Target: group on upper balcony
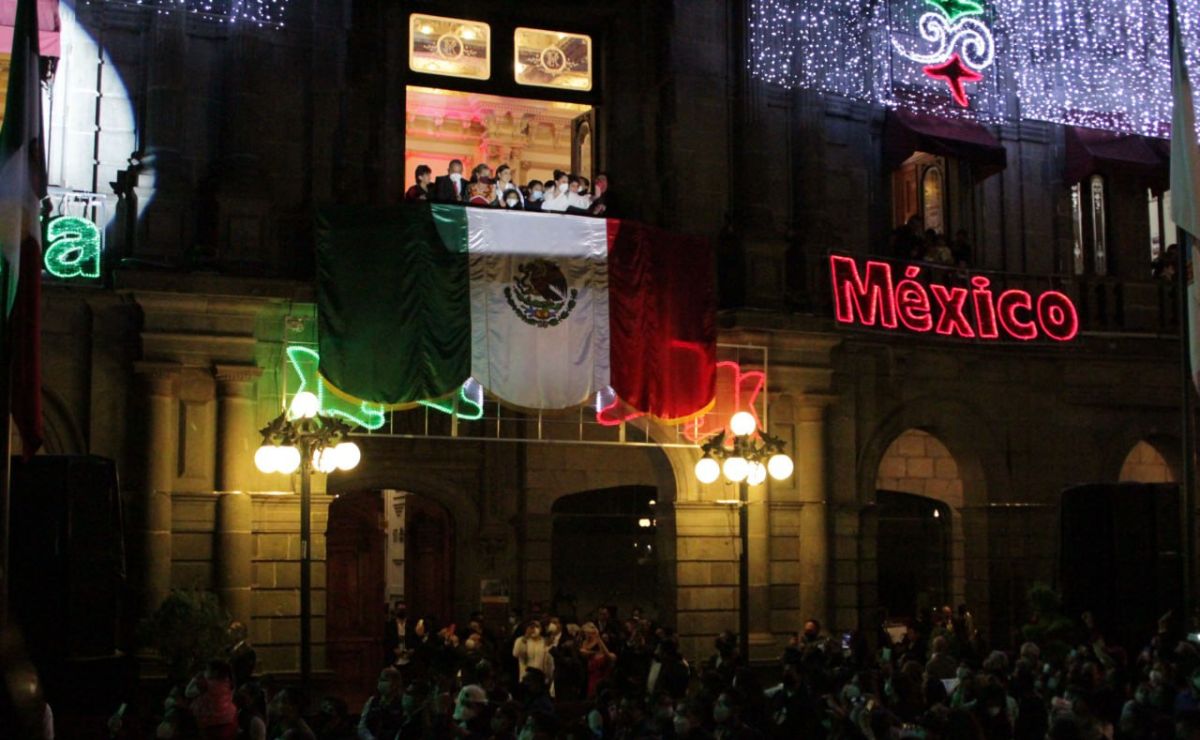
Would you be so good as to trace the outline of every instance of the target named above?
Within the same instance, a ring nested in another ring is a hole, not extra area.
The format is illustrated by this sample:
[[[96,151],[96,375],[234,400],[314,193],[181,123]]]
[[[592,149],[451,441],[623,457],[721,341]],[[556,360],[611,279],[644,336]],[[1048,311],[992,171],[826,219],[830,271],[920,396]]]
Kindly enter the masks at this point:
[[[464,177],[462,160],[454,159],[449,163],[447,173],[434,179],[429,165],[419,165],[415,171],[416,183],[405,192],[405,202],[426,201],[474,206],[595,216],[606,216],[608,210],[607,193],[608,179],[605,174],[597,175],[594,185],[585,177],[557,170],[553,174],[553,179],[544,181],[532,180],[523,187],[513,181],[511,167],[506,164],[499,165],[494,173],[488,164],[479,164],[473,170],[469,180]]]

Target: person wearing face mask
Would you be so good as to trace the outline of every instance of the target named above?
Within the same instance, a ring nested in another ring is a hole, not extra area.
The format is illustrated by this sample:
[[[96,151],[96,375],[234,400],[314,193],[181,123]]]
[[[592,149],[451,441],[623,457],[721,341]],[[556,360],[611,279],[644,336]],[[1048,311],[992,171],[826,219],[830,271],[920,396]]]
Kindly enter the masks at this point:
[[[386,740],[395,737],[404,723],[405,719],[403,684],[400,672],[389,666],[380,673],[377,683],[377,691],[364,705],[358,725],[358,740]]]
[[[483,740],[487,738],[490,727],[490,717],[486,714],[487,704],[487,695],[483,688],[477,685],[466,685],[460,691],[456,699],[452,716],[456,728],[455,733],[456,737],[468,740]]]
[[[518,189],[514,188],[503,194],[502,207],[508,210],[524,210],[522,196]]]
[[[512,653],[518,664],[518,681],[522,681],[528,669],[536,669],[546,676],[553,676],[553,660],[546,640],[542,635],[541,624],[535,620],[531,620],[526,626],[524,634],[515,641]]]
[[[571,174],[568,178],[567,205],[566,212],[570,214],[583,215],[588,213],[591,205],[590,199],[587,195],[587,189],[584,178]]]
[[[553,187],[547,186],[545,197],[542,208],[545,212],[565,213],[570,206],[570,178],[567,173],[555,169],[554,174]]]
[[[538,211],[542,210],[544,195],[544,186],[542,182],[537,180],[531,180],[527,185],[528,196],[525,200],[525,209],[531,211]]]
[[[512,179],[512,171],[509,165],[503,164],[496,168],[495,187],[498,197],[498,205],[508,208],[524,208],[524,197],[517,185]],[[510,193],[515,193],[517,197],[517,204],[513,206],[508,205],[507,198]]]
[[[434,201],[448,203],[465,203],[468,197],[467,182],[463,176],[463,164],[461,160],[455,159],[449,163],[447,174],[436,178],[434,188]]]
[[[412,681],[406,688],[401,701],[403,713],[403,723],[399,731],[395,736],[396,740],[424,740],[432,734],[435,728],[435,719],[433,715],[433,703],[431,699],[432,690],[430,685],[423,681]],[[361,733],[359,740],[363,740]]]

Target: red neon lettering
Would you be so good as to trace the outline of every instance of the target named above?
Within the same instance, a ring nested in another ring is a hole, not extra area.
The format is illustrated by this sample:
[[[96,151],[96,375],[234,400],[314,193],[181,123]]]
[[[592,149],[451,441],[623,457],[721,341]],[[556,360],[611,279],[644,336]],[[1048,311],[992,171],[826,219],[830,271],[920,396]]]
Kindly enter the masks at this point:
[[[956,287],[949,289],[942,285],[934,284],[930,288],[939,305],[941,313],[935,329],[938,334],[947,335],[957,334],[965,338],[974,338],[975,334],[964,313],[965,303],[968,296],[967,289],[960,287]]]
[[[853,258],[831,254],[830,258],[836,320],[842,323],[854,323],[858,315],[860,324],[873,327],[877,321],[886,328],[897,328],[896,305],[890,264],[869,260],[866,265],[866,278],[864,283]]]
[[[891,264],[869,259],[861,275],[854,260],[848,256],[830,255],[836,319],[841,323],[860,323],[865,326],[879,325],[891,329],[901,328],[914,333],[935,332],[940,335],[993,340],[1004,337],[1024,341],[1035,340],[1040,334],[1059,342],[1070,341],[1078,335],[1080,326],[1077,310],[1068,295],[1058,291],[1048,291],[1037,296],[1020,289],[1006,290],[996,295],[987,276],[970,276],[970,287],[955,287],[939,284],[926,285],[919,280],[923,267],[915,264],[905,265],[903,278],[893,285]]]
[[[922,333],[929,332],[933,326],[929,296],[924,286],[914,279],[919,275],[920,267],[915,265],[909,265],[905,271],[905,279],[900,281],[896,286],[895,291],[896,309],[901,323],[909,330]]]
[[[1029,293],[1021,290],[1011,289],[1001,293],[997,302],[997,307],[1000,324],[1008,334],[1019,340],[1026,341],[1036,338],[1037,334],[1037,327],[1032,320],[1026,321],[1018,318],[1015,312],[1019,309],[1032,313],[1032,299]]]
[[[972,291],[972,296],[979,337],[985,339],[994,339],[999,337],[992,291],[988,290],[990,279],[981,276],[971,277]]]
[[[1049,337],[1057,341],[1069,341],[1077,335],[1079,326],[1079,319],[1074,305],[1066,295],[1057,291],[1047,291],[1039,296],[1037,304],[1037,318],[1043,332]]]

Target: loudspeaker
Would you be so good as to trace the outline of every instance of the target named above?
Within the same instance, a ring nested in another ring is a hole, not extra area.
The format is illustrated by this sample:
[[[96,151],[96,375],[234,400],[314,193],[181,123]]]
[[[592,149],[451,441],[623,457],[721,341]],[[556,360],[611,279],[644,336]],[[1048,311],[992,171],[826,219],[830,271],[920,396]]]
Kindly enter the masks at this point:
[[[1120,483],[1077,486],[1063,492],[1061,510],[1060,586],[1068,616],[1075,619],[1085,610],[1093,613],[1102,632],[1110,640],[1135,649],[1155,633],[1158,618],[1173,608],[1177,616],[1182,615],[1183,560],[1179,487],[1173,484]]]
[[[125,578],[123,520],[115,462],[97,456],[39,456],[26,461],[13,458],[10,529],[11,604],[34,660],[113,656],[117,647]]]

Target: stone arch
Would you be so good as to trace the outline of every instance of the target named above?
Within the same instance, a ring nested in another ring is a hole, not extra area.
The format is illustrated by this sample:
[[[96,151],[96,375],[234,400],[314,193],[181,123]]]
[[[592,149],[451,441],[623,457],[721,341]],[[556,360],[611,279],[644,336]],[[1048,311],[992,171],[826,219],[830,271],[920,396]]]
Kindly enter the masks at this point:
[[[1103,481],[1122,481],[1135,479],[1126,477],[1127,473],[1131,475],[1136,471],[1125,469],[1127,463],[1148,462],[1158,468],[1158,474],[1162,474],[1161,464],[1165,464],[1170,476],[1168,481],[1140,481],[1145,482],[1175,482],[1182,479],[1182,453],[1177,427],[1152,423],[1141,417],[1132,417],[1119,420],[1114,426],[1117,431],[1102,442],[1096,480]],[[1137,461],[1129,460],[1136,450]]]
[[[988,570],[988,545],[987,508],[992,490],[1004,490],[1008,476],[1000,446],[990,431],[995,428],[985,410],[956,399],[928,395],[914,398],[896,407],[881,422],[859,453],[856,480],[860,518],[859,556],[860,563],[859,624],[865,627],[872,625],[876,618],[878,572],[875,548],[876,523],[872,504],[880,477],[880,466],[892,445],[909,430],[915,430],[936,439],[952,458],[961,487],[961,493],[947,491],[937,498],[956,508],[954,514],[960,522],[962,545],[962,596],[977,615],[977,623],[986,629],[989,625],[990,594]]]
[[[1123,461],[1117,478],[1118,482],[1157,483],[1177,483],[1177,476],[1171,465],[1155,443],[1149,440],[1139,440],[1130,450]]]
[[[963,527],[964,496],[962,480],[957,462],[947,447],[935,436],[919,429],[910,428],[899,435],[885,451],[879,465],[875,486],[876,490],[912,494],[947,504],[951,513],[949,548],[949,596],[955,605],[966,601],[965,558]]]

